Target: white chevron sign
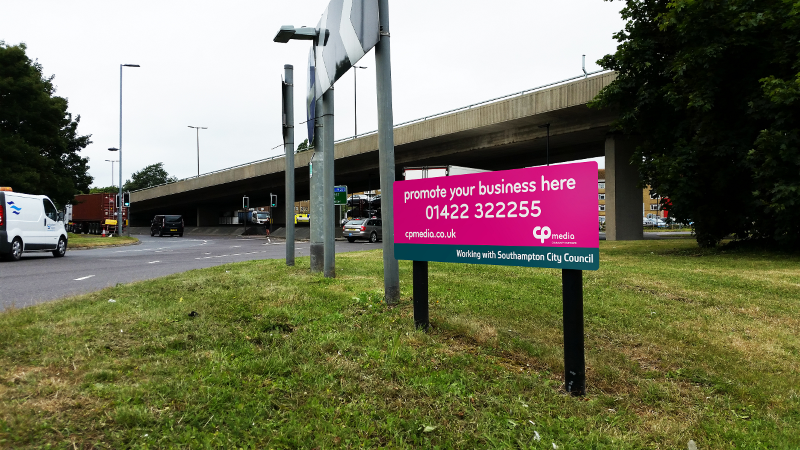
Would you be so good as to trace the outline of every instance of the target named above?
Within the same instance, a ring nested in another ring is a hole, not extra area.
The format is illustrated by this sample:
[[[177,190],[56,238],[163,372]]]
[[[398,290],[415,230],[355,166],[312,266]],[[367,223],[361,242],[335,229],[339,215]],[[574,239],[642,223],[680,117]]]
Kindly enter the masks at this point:
[[[379,11],[378,0],[331,0],[317,26],[319,38],[315,42],[314,52],[315,66],[314,98],[318,99],[345,73],[376,45],[380,38],[379,27]]]

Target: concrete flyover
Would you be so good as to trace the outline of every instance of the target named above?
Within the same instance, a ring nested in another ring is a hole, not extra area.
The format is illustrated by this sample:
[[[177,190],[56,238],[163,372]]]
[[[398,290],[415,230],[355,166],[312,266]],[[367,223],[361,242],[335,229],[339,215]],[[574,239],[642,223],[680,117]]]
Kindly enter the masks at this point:
[[[606,156],[606,226],[608,240],[641,239],[641,190],[637,188],[638,173],[629,163],[635,143],[610,133],[610,125],[616,117],[616,111],[591,109],[586,104],[616,77],[614,73],[604,73],[419,121],[394,128],[396,175],[398,180],[403,179],[403,167],[434,165],[457,165],[492,170],[501,170],[546,164],[547,130],[541,126],[550,123],[549,163]],[[283,203],[285,162],[282,156],[131,193],[133,225],[145,225],[154,214],[183,214],[188,226],[216,226],[224,213],[241,208],[243,195],[248,195],[251,205],[267,205],[270,192],[279,196],[278,208],[274,215],[276,223],[284,223],[287,214]],[[335,146],[335,181],[337,185],[347,185],[351,192],[379,188],[378,135],[374,133],[338,142]],[[308,166],[313,152],[307,151],[295,154],[296,199],[309,199],[309,177]]]

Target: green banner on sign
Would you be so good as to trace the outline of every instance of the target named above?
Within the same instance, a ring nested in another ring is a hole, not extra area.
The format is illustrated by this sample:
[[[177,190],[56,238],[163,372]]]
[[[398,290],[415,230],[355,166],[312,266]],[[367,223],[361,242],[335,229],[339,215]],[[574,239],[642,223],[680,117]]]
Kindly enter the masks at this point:
[[[395,258],[399,260],[426,261],[516,266],[585,270],[599,270],[599,248],[544,247],[518,246],[474,245],[411,244],[401,244],[395,243]]]

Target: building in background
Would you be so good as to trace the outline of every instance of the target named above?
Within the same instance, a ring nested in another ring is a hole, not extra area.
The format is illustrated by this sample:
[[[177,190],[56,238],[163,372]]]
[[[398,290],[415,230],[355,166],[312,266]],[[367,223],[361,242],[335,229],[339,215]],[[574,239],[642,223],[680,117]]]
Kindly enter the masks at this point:
[[[668,212],[661,204],[661,196],[651,194],[649,185],[643,189],[642,193],[643,205],[642,209],[643,213],[643,218],[667,218]],[[606,217],[606,188],[605,169],[598,169],[598,210],[600,224],[605,223]]]

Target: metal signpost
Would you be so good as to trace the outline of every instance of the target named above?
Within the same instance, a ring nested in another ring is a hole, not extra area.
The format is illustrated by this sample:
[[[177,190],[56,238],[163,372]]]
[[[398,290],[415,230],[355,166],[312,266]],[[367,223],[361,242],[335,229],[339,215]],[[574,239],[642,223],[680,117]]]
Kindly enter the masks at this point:
[[[562,269],[565,379],[566,391],[578,395],[585,395],[585,369],[583,335],[582,270],[599,270],[599,231],[595,223],[597,211],[597,162],[587,162],[564,165],[520,169],[394,182],[393,198],[397,212],[394,231],[395,253],[398,259],[413,261],[413,292],[415,325],[426,330],[428,325],[427,261],[553,268]],[[478,228],[503,230],[503,233],[475,233]]]
[[[309,142],[314,142],[316,151],[324,153],[322,193],[330,193],[333,187],[333,94],[331,89],[336,81],[351,68],[371,49],[375,47],[379,126],[378,130],[381,188],[385,200],[382,206],[385,238],[383,244],[385,298],[390,305],[399,301],[399,266],[394,254],[392,227],[392,184],[395,179],[390,49],[388,0],[331,0],[316,28],[304,27],[282,26],[274,38],[275,42],[285,43],[291,40],[313,40],[313,46],[309,54],[307,113]],[[325,214],[321,221],[325,229],[325,276],[334,276],[333,235],[334,219],[332,206],[324,209]],[[321,142],[315,129],[321,125],[330,126],[330,136]],[[312,229],[312,271],[315,249]],[[325,117],[325,124],[319,124],[320,115]]]
[[[282,83],[282,109],[283,125],[282,129],[283,133],[285,157],[286,164],[285,171],[286,225],[286,266],[294,266],[295,262],[295,229],[293,205],[295,204],[295,182],[294,141],[293,80],[293,65],[284,65],[284,80]],[[274,220],[274,211],[270,215]],[[291,218],[289,208],[291,208]]]

